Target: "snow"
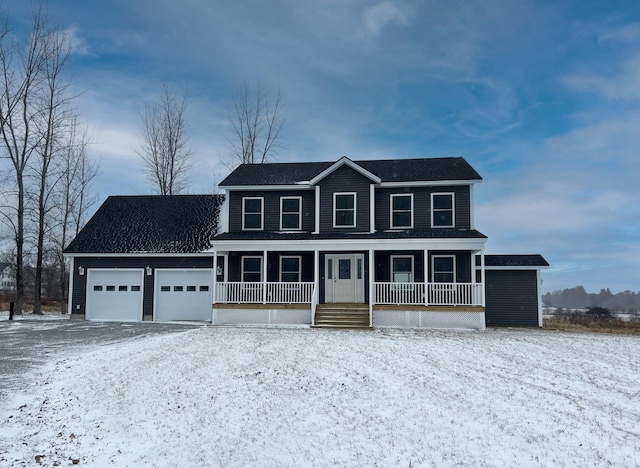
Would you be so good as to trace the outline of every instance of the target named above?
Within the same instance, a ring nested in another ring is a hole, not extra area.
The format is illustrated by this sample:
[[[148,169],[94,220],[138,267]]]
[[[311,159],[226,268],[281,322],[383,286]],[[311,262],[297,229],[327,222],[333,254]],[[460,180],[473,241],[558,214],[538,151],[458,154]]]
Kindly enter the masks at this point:
[[[58,320],[69,320],[69,315],[64,315],[57,312],[45,312],[42,314],[34,314],[31,312],[24,312],[18,315],[15,313],[13,318],[15,321],[30,320],[28,321],[35,320],[43,321]],[[9,311],[0,311],[0,321],[9,321]]]
[[[640,340],[636,337],[576,334],[530,330],[491,330],[477,332],[393,330],[349,331],[294,329],[202,327],[190,331],[99,347],[92,352],[56,360],[40,368],[0,413],[0,466],[31,466],[39,454],[41,466],[69,466],[74,458],[86,466],[238,466],[259,467],[282,466],[638,466],[640,462]]]

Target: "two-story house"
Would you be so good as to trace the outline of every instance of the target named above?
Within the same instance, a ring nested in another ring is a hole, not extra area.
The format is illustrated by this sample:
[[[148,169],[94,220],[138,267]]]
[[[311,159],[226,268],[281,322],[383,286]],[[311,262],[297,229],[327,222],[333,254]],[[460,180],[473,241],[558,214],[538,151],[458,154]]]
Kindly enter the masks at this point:
[[[539,270],[549,265],[538,255],[485,256],[486,236],[474,229],[474,186],[483,179],[463,158],[352,161],[346,156],[334,162],[280,163],[240,166],[219,184],[225,196],[110,197],[65,251],[73,258],[71,314],[95,320],[209,320],[214,324],[266,324],[328,326],[382,326],[484,329],[485,325],[541,325]]]

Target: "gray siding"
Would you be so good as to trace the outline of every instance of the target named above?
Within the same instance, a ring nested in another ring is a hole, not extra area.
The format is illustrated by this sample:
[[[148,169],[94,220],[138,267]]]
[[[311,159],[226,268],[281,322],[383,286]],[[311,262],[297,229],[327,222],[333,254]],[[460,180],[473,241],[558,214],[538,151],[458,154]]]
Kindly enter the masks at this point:
[[[242,231],[242,197],[264,197],[264,218],[263,222],[265,231],[280,231],[280,198],[284,196],[302,196],[302,230],[310,232],[315,229],[315,195],[313,190],[284,190],[266,191],[231,191],[229,201],[229,226],[230,232],[238,232]]]
[[[431,193],[448,193],[453,192],[455,195],[455,227],[462,229],[470,229],[471,225],[470,218],[471,209],[470,192],[469,186],[463,186],[410,187],[398,188],[380,188],[376,190],[375,200],[376,206],[376,230],[387,230],[391,228],[390,217],[390,194],[401,194],[414,193],[414,229],[431,229]]]
[[[536,270],[487,270],[485,274],[486,288],[486,309],[485,314],[487,326],[502,327],[500,326],[538,327],[538,288]]]
[[[402,255],[409,256],[413,256],[414,268],[414,282],[424,282],[424,253],[421,251],[377,251],[375,254],[375,282],[387,282],[391,281],[391,256]]]
[[[335,232],[370,232],[370,206],[369,202],[371,181],[366,177],[357,172],[348,166],[344,165],[329,175],[319,182],[320,188],[320,231],[323,233],[334,231]],[[356,228],[333,228],[333,194],[337,192],[356,192]]]
[[[73,268],[72,314],[85,314],[86,306],[86,289],[87,269],[94,268],[128,268],[144,269],[148,266],[154,269],[152,275],[144,275],[143,308],[144,320],[151,320],[153,315],[154,280],[156,268],[175,268],[179,269],[196,268],[213,268],[213,257],[100,257],[75,257]],[[79,265],[85,269],[85,275],[79,275],[78,270]]]
[[[302,264],[301,267],[301,282],[312,282],[314,279],[313,258],[314,256],[313,252],[267,252],[267,282],[279,282],[280,278],[280,256],[300,256]],[[228,268],[229,270],[228,281],[235,282],[242,281],[241,273],[242,271],[241,258],[244,256],[262,256],[262,252],[229,252]]]

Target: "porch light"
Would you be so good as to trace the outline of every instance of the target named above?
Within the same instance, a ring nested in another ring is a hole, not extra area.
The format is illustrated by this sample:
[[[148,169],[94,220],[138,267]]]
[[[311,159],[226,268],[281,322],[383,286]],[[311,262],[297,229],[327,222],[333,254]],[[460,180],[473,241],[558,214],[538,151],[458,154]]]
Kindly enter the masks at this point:
[[[147,266],[146,269],[146,274],[147,276],[151,276],[152,272],[152,268],[149,266]]]
[[[223,273],[222,267],[218,266],[216,268],[216,274],[217,276],[221,276]]]
[[[83,276],[85,271],[84,267],[80,266],[78,268],[78,274],[81,276]]]

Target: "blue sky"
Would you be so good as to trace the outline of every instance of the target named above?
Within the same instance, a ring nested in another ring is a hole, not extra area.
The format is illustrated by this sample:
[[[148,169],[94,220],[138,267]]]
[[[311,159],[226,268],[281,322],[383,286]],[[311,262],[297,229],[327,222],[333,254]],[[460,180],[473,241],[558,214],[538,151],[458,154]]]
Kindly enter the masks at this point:
[[[228,171],[219,160],[225,155],[229,128],[226,116],[232,93],[243,82],[262,82],[283,92],[289,118],[284,129],[285,147],[276,161],[336,160],[343,155],[356,159],[464,156],[485,179],[476,189],[476,227],[488,236],[487,253],[542,253],[553,266],[543,273],[545,291],[582,285],[593,293],[606,286],[615,292],[640,288],[640,1],[529,1],[507,0],[468,1],[260,0],[243,1],[191,0],[116,0],[88,2],[49,0],[49,10],[73,36],[74,52],[68,70],[77,90],[84,91],[78,102],[95,141],[91,151],[103,161],[96,187],[101,201],[109,195],[150,193],[133,148],[138,140],[141,107],[157,95],[162,81],[190,88],[190,141],[194,152],[194,170],[190,193],[207,193]],[[4,4],[14,23],[27,25],[30,8],[25,5]]]

